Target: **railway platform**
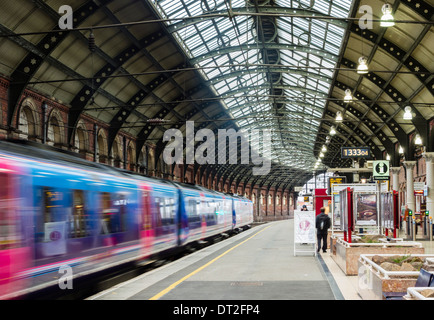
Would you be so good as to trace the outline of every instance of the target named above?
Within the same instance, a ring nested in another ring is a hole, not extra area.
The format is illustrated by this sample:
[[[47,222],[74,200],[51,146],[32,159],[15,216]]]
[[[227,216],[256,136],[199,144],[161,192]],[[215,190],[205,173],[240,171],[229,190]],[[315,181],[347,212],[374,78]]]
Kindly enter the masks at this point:
[[[357,291],[358,276],[346,276],[333,259],[329,251],[315,256],[311,254],[294,254],[293,220],[289,219],[255,226],[226,240],[217,243],[163,266],[87,298],[89,300],[179,300],[183,301],[200,300],[228,301],[300,300],[362,300]],[[433,245],[429,242],[422,242],[427,253],[434,253]]]
[[[205,248],[178,260],[92,296],[87,299],[94,300],[249,300],[330,300],[357,299],[357,295],[349,289],[348,296],[346,290],[338,285],[352,285],[341,281],[337,282],[335,278],[339,271],[334,266],[327,253],[322,253],[316,257],[311,254],[300,255],[294,256],[293,231],[293,219],[259,225],[223,241]]]

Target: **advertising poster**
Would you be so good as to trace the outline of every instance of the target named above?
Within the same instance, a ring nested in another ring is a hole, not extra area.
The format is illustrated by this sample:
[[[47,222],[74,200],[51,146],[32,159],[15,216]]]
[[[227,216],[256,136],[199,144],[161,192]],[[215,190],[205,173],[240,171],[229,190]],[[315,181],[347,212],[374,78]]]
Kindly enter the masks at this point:
[[[373,226],[377,225],[378,216],[377,209],[377,203],[376,194],[364,193],[355,193],[355,215],[356,225],[362,225]]]
[[[340,228],[341,228],[341,207],[340,198],[339,194],[334,194],[333,197],[333,227]]]
[[[393,224],[393,197],[392,193],[382,193],[380,194],[381,208],[381,225],[383,228],[387,228],[392,229],[394,225]]]
[[[43,251],[44,255],[48,256],[66,254],[66,222],[62,221],[60,222],[49,222],[44,224],[44,232],[45,230],[44,236]]]
[[[316,243],[315,228],[315,211],[306,211],[294,210],[294,243]]]
[[[347,189],[345,189],[339,192],[340,207],[341,219],[341,221],[340,219],[341,225],[341,230],[344,231],[348,231],[348,223],[347,218],[348,220],[347,213]]]

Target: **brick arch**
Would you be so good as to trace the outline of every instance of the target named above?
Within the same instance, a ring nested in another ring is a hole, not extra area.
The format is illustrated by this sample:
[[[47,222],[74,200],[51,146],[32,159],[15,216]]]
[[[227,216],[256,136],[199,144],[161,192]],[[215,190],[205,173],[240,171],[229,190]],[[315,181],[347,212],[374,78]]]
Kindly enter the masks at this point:
[[[21,132],[19,137],[23,139],[35,140],[40,134],[38,129],[43,127],[40,124],[40,118],[39,116],[40,112],[38,112],[36,105],[33,99],[27,96],[22,102],[20,106],[16,120],[17,121],[16,126]]]

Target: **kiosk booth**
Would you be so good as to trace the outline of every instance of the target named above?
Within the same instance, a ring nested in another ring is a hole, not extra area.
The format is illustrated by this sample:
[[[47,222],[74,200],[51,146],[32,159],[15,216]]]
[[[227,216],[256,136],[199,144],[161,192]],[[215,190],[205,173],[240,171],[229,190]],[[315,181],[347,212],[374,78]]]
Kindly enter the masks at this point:
[[[320,214],[320,211],[321,207],[328,207],[330,213],[332,212],[331,203],[332,196],[329,194],[327,194],[327,188],[316,188],[314,192],[313,204],[314,210],[316,215]]]
[[[399,228],[398,193],[381,190],[380,184],[343,184],[334,186],[334,195],[332,203],[333,211],[332,216],[332,257],[345,273],[347,275],[357,275],[358,269],[358,259],[361,254],[424,254],[424,249],[421,243],[410,241],[405,241],[396,237]]]

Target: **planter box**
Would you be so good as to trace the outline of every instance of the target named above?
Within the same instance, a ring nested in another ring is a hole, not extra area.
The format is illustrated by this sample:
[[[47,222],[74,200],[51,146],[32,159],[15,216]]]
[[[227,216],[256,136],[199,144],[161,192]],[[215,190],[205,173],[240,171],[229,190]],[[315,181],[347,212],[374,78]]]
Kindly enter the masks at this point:
[[[427,297],[421,294],[422,291],[427,290],[434,291],[434,288],[432,287],[410,287],[408,288],[407,289],[407,295],[406,295],[402,298],[405,300],[434,300],[434,297]]]
[[[407,288],[415,286],[418,277],[420,273],[419,271],[387,271],[372,261],[372,257],[377,254],[361,254],[358,260],[358,294],[365,300],[381,300],[385,299],[385,295],[391,295],[394,293],[402,293],[403,296],[407,291]],[[434,254],[402,254],[402,256],[407,255],[412,257],[429,258],[434,258]],[[383,257],[396,256],[396,254],[379,254]]]
[[[332,257],[346,275],[358,275],[358,259],[361,254],[371,254],[375,255],[394,254],[424,254],[425,250],[422,244],[418,242],[405,241],[393,243],[388,242],[374,243],[349,243],[341,238],[338,238],[336,242],[336,254],[333,254]]]
[[[343,238],[344,234],[344,232],[342,231],[333,231],[333,232],[329,230],[328,235],[328,240],[329,238],[328,244],[328,248],[332,249],[329,251],[333,254],[336,254],[336,243],[338,238]]]

